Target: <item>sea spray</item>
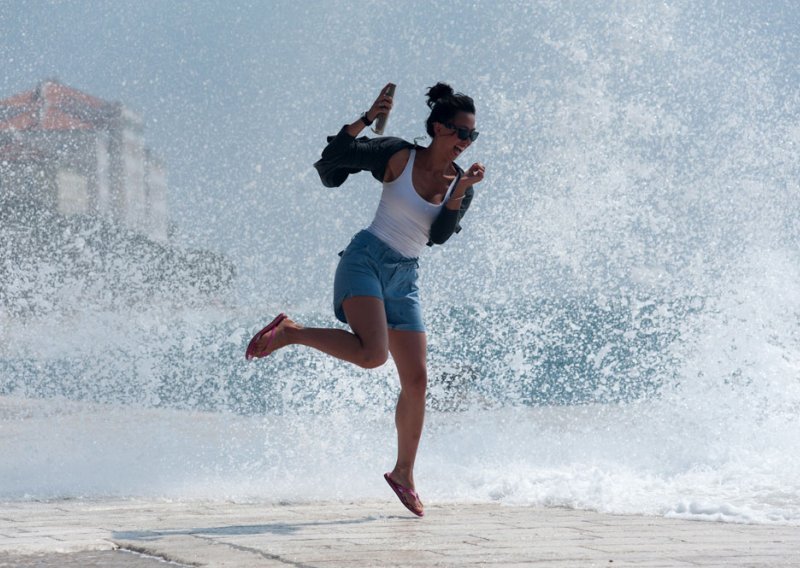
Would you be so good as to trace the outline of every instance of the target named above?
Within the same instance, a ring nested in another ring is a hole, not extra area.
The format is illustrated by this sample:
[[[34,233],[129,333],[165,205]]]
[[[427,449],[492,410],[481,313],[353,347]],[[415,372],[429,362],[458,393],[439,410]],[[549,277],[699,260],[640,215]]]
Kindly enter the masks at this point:
[[[800,353],[798,287],[800,102],[790,64],[800,49],[786,25],[797,20],[797,7],[779,2],[767,15],[759,6],[619,3],[609,6],[515,3],[429,6],[424,13],[380,4],[403,37],[389,49],[368,25],[358,50],[339,30],[363,11],[341,1],[305,21],[326,46],[292,44],[304,57],[303,75],[325,82],[324,93],[297,78],[298,91],[284,95],[303,104],[272,122],[289,150],[273,146],[260,158],[270,178],[220,196],[203,186],[213,204],[183,221],[216,230],[237,266],[236,289],[224,302],[211,302],[198,290],[119,303],[94,300],[85,275],[59,295],[47,286],[63,262],[40,262],[33,273],[6,254],[1,265],[14,283],[0,318],[0,438],[5,458],[0,465],[0,495],[3,499],[119,496],[286,501],[383,498],[387,492],[380,474],[394,463],[393,408],[399,388],[393,363],[368,372],[301,347],[290,347],[252,364],[242,357],[249,336],[280,310],[306,325],[335,326],[329,303],[336,254],[375,211],[378,186],[366,174],[334,192],[319,187],[310,166],[329,135],[373,97],[336,68],[358,68],[373,52],[405,78],[389,129],[410,139],[421,133],[424,88],[443,78],[476,99],[481,137],[464,159],[486,162],[487,176],[457,236],[421,257],[421,291],[429,335],[429,412],[416,474],[422,497],[429,501],[491,501],[746,522],[800,524],[798,465]],[[477,41],[465,41],[459,25],[435,62],[429,55],[441,22],[478,21]],[[111,264],[117,282],[128,276],[125,254]],[[238,222],[207,225],[207,209]],[[293,77],[282,59],[275,66]]]

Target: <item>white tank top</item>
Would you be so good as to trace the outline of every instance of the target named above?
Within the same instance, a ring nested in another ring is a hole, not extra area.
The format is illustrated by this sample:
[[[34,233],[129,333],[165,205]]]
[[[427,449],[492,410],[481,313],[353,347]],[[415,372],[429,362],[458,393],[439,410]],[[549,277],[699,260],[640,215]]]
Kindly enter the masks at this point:
[[[412,178],[416,149],[411,149],[408,161],[401,175],[393,182],[384,182],[381,198],[374,218],[367,230],[402,255],[411,258],[418,257],[429,240],[430,227],[449,197],[456,180],[450,184],[441,204],[433,204],[424,199],[414,188]]]

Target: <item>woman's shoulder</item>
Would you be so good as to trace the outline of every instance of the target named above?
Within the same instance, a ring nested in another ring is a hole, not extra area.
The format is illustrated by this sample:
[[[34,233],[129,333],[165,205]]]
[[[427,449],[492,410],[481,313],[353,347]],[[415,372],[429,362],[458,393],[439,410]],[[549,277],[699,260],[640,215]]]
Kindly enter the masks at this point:
[[[400,148],[389,157],[384,176],[384,182],[390,182],[396,180],[401,175],[407,164],[410,156],[411,148]]]

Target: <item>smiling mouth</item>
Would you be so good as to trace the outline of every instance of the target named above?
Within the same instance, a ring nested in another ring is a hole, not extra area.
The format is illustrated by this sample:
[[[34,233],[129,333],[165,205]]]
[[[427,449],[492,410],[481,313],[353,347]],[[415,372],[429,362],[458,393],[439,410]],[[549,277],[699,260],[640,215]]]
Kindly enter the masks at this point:
[[[456,146],[454,147],[455,151],[456,155],[457,155],[463,152],[464,150],[464,149],[458,146]]]

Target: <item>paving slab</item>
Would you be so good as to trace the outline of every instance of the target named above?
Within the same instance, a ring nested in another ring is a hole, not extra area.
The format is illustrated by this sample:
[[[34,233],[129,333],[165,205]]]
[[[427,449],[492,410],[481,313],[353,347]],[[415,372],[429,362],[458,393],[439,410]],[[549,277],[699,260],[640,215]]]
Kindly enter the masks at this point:
[[[240,568],[282,566],[330,568],[350,566],[551,566],[559,568],[600,566],[675,567],[746,567],[800,566],[800,527],[735,524],[607,514],[556,508],[513,507],[496,504],[429,504],[423,520],[404,513],[398,504],[385,502],[284,504],[134,500],[64,500],[60,501],[0,503],[0,568],[11,566],[73,567],[96,566],[148,568],[170,562],[175,566],[199,566]]]

